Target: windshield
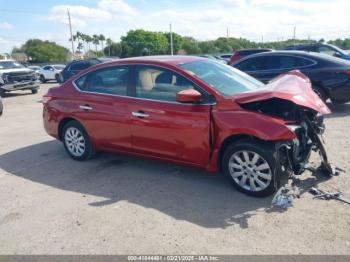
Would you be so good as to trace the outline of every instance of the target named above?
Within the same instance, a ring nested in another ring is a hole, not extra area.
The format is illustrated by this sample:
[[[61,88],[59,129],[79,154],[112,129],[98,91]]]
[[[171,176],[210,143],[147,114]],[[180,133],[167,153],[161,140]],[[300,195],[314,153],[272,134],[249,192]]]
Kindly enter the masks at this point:
[[[337,51],[342,54],[344,55],[348,55],[344,50],[336,46],[332,45],[329,45],[332,47]]]
[[[13,61],[0,61],[0,69],[8,69],[19,68],[23,68],[25,67],[21,64],[17,62]]]
[[[54,65],[53,67],[57,70],[63,70],[65,66],[63,65]]]
[[[216,90],[223,96],[231,96],[235,94],[257,89],[265,85],[263,83],[240,71],[230,66],[220,63],[213,61],[208,60],[204,61],[198,61],[181,64],[177,65],[208,84]]]

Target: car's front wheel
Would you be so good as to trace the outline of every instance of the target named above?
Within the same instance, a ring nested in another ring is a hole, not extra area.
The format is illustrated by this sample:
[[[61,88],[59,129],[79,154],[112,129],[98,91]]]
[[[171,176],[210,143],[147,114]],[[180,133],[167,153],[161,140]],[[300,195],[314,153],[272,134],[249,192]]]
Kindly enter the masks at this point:
[[[56,82],[59,83],[60,83],[60,75],[58,74],[56,74],[55,77]]]
[[[229,145],[225,151],[222,160],[222,169],[225,174],[237,189],[249,195],[261,197],[270,195],[276,192],[279,183],[276,184],[278,177],[275,158],[271,148],[265,144],[254,141],[246,141]]]
[[[46,81],[45,76],[44,75],[40,75],[40,77],[39,78],[42,83],[45,83]]]
[[[75,121],[70,121],[64,126],[62,135],[62,139],[66,150],[71,157],[76,160],[81,161],[87,160],[91,158],[94,154],[93,146],[88,135],[83,126],[79,123]]]

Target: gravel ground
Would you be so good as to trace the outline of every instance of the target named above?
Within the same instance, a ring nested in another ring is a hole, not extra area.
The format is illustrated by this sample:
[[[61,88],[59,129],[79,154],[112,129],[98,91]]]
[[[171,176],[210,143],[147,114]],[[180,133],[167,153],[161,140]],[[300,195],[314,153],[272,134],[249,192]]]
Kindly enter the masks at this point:
[[[210,174],[203,171],[154,161],[110,154],[102,154],[88,162],[77,162],[70,159],[64,151],[62,144],[48,136],[43,129],[41,117],[42,106],[37,102],[51,84],[44,84],[37,95],[21,92],[9,94],[3,99],[5,111],[0,121],[0,254],[350,254],[350,205],[334,201],[314,200],[307,192],[294,201],[294,206],[286,211],[270,208],[271,197],[260,199],[249,197],[234,190],[221,175]],[[332,107],[334,113],[326,119],[327,130],[324,137],[333,163],[346,170],[347,174],[327,180],[320,180],[319,187],[323,189],[339,190],[350,197],[350,166],[349,162],[350,142],[350,104]],[[303,175],[305,186],[314,182],[314,178],[307,174]]]

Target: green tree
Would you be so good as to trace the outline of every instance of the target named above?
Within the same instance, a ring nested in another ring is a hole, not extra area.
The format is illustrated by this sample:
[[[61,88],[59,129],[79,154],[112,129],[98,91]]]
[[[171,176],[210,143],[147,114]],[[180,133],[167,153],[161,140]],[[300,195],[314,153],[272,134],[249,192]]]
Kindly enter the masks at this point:
[[[187,54],[198,54],[202,53],[200,48],[199,47],[199,42],[192,37],[183,37],[183,41],[181,47]]]
[[[69,50],[68,49],[53,42],[48,41],[44,41],[37,39],[31,39],[21,46],[20,50],[25,53],[31,62],[39,63],[56,62],[66,62],[69,54]]]
[[[181,35],[174,33],[172,33],[173,42],[173,46],[174,54],[177,54],[178,52],[181,48],[183,41],[183,37]],[[168,48],[167,53],[170,54],[171,52],[171,40],[170,33],[165,33],[165,35],[167,38],[168,44]]]
[[[105,55],[106,56],[121,57],[122,55],[122,44],[120,43],[116,43],[112,42],[108,44],[107,45],[103,51]]]
[[[159,32],[155,32],[147,31],[140,29],[136,30],[130,30],[126,35],[121,38],[122,49],[123,47],[122,55],[123,57],[130,56],[153,55],[166,54],[168,50],[168,39],[163,33]]]

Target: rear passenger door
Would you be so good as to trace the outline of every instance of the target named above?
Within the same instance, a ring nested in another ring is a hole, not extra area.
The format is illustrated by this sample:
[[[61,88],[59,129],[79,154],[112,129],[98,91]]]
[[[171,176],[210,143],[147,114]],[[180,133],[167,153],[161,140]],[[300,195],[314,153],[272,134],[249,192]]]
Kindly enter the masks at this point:
[[[129,66],[115,66],[104,68],[91,72],[75,81],[75,85],[80,92],[73,101],[76,105],[78,111],[77,115],[87,131],[90,137],[94,140],[94,144],[103,149],[131,150],[131,135],[130,128],[131,112],[128,105],[130,100],[127,96],[128,92],[129,78]]]
[[[204,165],[208,163],[210,150],[209,145],[210,111],[210,105],[206,103],[208,95],[184,77],[173,71],[160,67],[141,65],[135,68],[134,80],[135,78],[133,96],[135,97],[129,104],[131,109],[132,121],[131,129],[132,135],[132,143],[133,149],[138,153],[144,154],[181,161],[189,162],[200,165]],[[185,104],[176,102],[176,94],[181,91],[188,89],[195,89],[202,93],[203,99],[202,103],[196,104],[189,103]]]

